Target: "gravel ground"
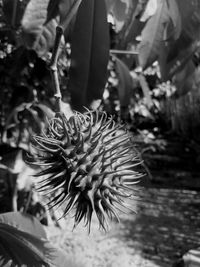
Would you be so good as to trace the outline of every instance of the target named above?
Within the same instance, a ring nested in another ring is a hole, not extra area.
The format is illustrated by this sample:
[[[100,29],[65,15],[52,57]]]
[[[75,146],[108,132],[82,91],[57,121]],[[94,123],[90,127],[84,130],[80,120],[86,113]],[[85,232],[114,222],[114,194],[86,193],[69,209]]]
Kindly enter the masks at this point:
[[[76,262],[81,266],[92,267],[169,267],[188,250],[200,246],[200,216],[199,211],[200,199],[200,195],[198,191],[158,188],[143,188],[142,200],[138,202],[138,214],[123,215],[120,225],[114,221],[111,225],[111,230],[107,233],[98,230],[98,221],[94,218],[90,235],[88,235],[87,229],[82,225],[78,226],[75,230],[72,231],[73,225],[73,220],[67,217],[66,224],[63,229],[47,227],[47,231],[52,241],[62,248]]]

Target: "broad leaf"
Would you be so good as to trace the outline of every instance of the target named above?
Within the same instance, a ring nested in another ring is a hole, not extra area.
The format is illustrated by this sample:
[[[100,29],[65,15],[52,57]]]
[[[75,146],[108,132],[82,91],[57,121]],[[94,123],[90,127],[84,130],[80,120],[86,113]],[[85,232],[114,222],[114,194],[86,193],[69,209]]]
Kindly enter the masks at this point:
[[[56,31],[56,27],[58,23],[56,18],[50,19],[48,15],[48,8],[49,0],[30,0],[30,1],[27,6],[22,20],[22,38],[25,46],[31,49],[34,49],[41,56],[45,54],[53,45],[55,37]]]
[[[138,0],[138,2],[136,8],[134,12],[135,12],[135,16],[137,19],[141,19],[146,9],[147,5],[151,0]],[[151,3],[150,4],[151,6]]]
[[[174,96],[177,98],[186,94],[190,91],[193,90],[197,90],[199,89],[200,81],[200,68],[198,67],[196,68],[192,60],[190,60],[181,71],[176,74],[173,79],[173,81],[177,88],[177,91],[176,91]]]
[[[148,0],[144,11],[141,18],[139,19],[144,22],[148,20],[150,17],[154,15],[157,9],[157,0],[149,0],[149,2]]]
[[[76,0],[60,0],[59,3],[58,7],[60,16],[60,21],[62,22],[65,18],[66,14],[67,14],[73,4]]]
[[[129,12],[126,17],[126,21],[124,25],[124,26],[119,34],[119,41],[117,44],[117,48],[124,50],[132,51],[136,51],[136,47],[138,43],[136,39],[136,37],[140,36],[143,29],[145,25],[145,22],[141,21],[140,17],[145,11],[146,5],[148,1],[144,0],[146,1],[132,0],[132,5]],[[136,60],[134,56],[122,55],[120,57],[127,66],[131,68]]]
[[[63,22],[66,20],[66,17],[70,22],[71,20],[77,12],[79,6],[82,0],[60,0],[59,4],[59,8],[60,22],[62,24],[67,24]],[[69,24],[67,23],[68,24],[64,26],[66,26]],[[67,28],[65,27],[64,27],[65,29]]]
[[[182,24],[180,37],[176,41],[172,40],[161,47],[163,51],[160,50],[160,54],[159,61],[161,69],[162,79],[165,80],[170,79],[177,73],[183,69],[187,63],[192,57],[195,52],[199,47],[200,33],[200,2],[198,1],[192,2],[187,0],[183,1],[176,0],[178,5],[178,9],[174,7],[175,1],[168,1],[170,18],[175,22],[172,23],[179,25],[179,15],[181,18],[181,24]],[[175,28],[175,38],[177,33],[179,34],[180,28],[179,30],[180,25]]]
[[[119,47],[123,49],[127,49],[127,46],[130,46],[130,43],[135,43],[135,40],[136,36],[140,35],[143,27],[144,27],[144,23],[140,21],[141,20],[137,17],[138,15],[138,11],[140,14],[142,8],[140,5],[138,0],[134,0],[133,2],[132,0],[131,10],[130,8],[129,14],[126,15],[126,22],[121,33],[120,34],[120,40]]]
[[[5,216],[0,222],[0,266],[4,267],[15,266],[42,267],[46,266],[51,267],[76,266],[65,254],[64,252],[59,249],[55,247],[46,239],[42,238],[44,235],[41,230],[38,221],[36,224],[36,219],[28,219],[22,215],[13,214],[12,218],[9,216],[5,214]],[[23,230],[23,224],[25,224],[25,230],[30,230],[32,233],[35,229],[35,234],[32,234],[29,233]],[[18,228],[11,226],[12,222],[12,219],[16,222]],[[41,237],[35,235],[41,233]]]
[[[158,7],[156,13],[150,18],[145,26],[144,30],[142,32],[142,40],[139,46],[139,60],[140,66],[144,69],[151,65],[152,63],[158,59],[160,51],[160,46],[164,41],[164,37],[163,35],[164,31],[170,20],[168,9],[166,1],[160,0],[158,0]]]
[[[122,29],[126,22],[130,12],[132,8],[132,0],[106,0],[107,12],[113,15],[115,22],[117,32],[118,32]]]
[[[175,40],[179,38],[182,30],[182,24],[181,17],[178,5],[176,0],[168,0],[167,2],[168,4],[169,14],[173,27],[172,32],[169,33],[167,38],[171,37]]]
[[[60,25],[63,29],[66,42],[71,42],[71,37],[76,19],[76,14],[82,0],[60,0],[59,5],[60,23]]]
[[[49,0],[49,1],[47,9],[47,16],[46,23],[47,23],[52,19],[56,17],[57,17],[58,13],[59,15],[59,10],[58,6],[61,0]]]
[[[47,237],[42,227],[36,219],[34,219],[30,216],[23,215],[19,213],[7,213],[0,215],[0,266],[20,266],[24,265],[32,267],[41,266],[49,266],[49,264],[44,260],[45,256],[44,252],[47,253],[47,248],[45,251],[45,242],[40,239],[39,235],[41,234],[41,237]],[[34,232],[35,230],[35,235],[29,234]],[[30,233],[26,232],[26,230],[31,232]],[[24,227],[25,231],[22,230]]]
[[[180,37],[177,41],[172,44],[170,43],[165,45],[161,45],[160,50],[159,62],[162,80],[166,81],[170,79],[177,73],[183,69],[188,62],[193,56],[193,55],[198,49],[198,42],[193,43],[195,44],[189,43],[191,45],[188,45],[188,42],[184,34],[182,33]]]
[[[21,231],[24,231],[39,237],[41,238],[45,238],[47,237],[43,227],[42,226],[37,219],[30,215],[21,213],[19,212],[10,212],[6,213],[0,214],[0,223],[2,224],[6,224],[16,228]]]
[[[97,99],[101,99],[106,81],[107,77],[107,66],[109,55],[109,31],[108,27],[105,3],[104,1],[94,0],[83,0],[78,11],[72,37],[71,51],[71,65],[69,73],[69,88],[71,95],[72,105],[74,109],[81,110],[85,106],[89,107],[92,102]]]
[[[36,43],[35,43],[33,47],[39,56],[43,56],[44,55],[53,47],[56,33],[56,28],[58,24],[58,17],[57,19],[53,19],[48,22],[47,24],[43,26],[43,29],[41,33],[38,37],[38,39]]]
[[[38,35],[40,35],[42,30],[42,28],[45,23],[47,19],[48,12],[47,8],[48,9],[49,0],[30,0],[30,1],[27,6],[22,20],[22,29],[26,32],[32,34],[33,38],[32,37],[33,41],[37,39]]]
[[[195,40],[200,39],[200,1],[196,0],[198,1],[184,0],[185,1],[180,0],[176,0],[178,5],[181,16],[182,22],[182,31],[183,29],[185,36],[186,34],[188,38],[194,41]]]
[[[116,72],[119,80],[118,87],[118,93],[121,107],[128,107],[128,106],[130,103],[130,95],[133,88],[133,81],[128,68],[120,59],[116,58],[116,63],[115,61],[116,67]]]
[[[71,13],[71,9],[72,9],[76,6],[77,6],[73,12],[72,18],[73,17],[75,12],[76,15],[76,12],[81,1],[82,0],[49,0],[48,9],[47,7],[48,14],[46,23],[51,20],[51,19],[57,17],[59,14],[60,19],[59,23],[62,24],[67,17],[71,16],[70,11]],[[69,19],[70,21],[71,19],[71,18]]]

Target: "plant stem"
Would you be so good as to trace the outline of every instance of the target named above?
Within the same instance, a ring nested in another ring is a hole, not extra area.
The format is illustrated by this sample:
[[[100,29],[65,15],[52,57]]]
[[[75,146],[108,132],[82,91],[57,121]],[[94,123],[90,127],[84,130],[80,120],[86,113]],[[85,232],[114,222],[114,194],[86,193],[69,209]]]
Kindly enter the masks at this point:
[[[71,20],[74,16],[76,13],[78,9],[80,4],[81,4],[82,0],[77,0],[75,1],[74,1],[68,12],[65,16],[64,20],[61,21],[60,26],[61,27],[62,27],[64,31],[68,26]]]
[[[54,86],[54,91],[55,91],[54,95],[56,102],[56,112],[61,112],[62,106],[61,108],[62,103],[61,99],[62,97],[60,89],[60,86],[58,74],[57,63],[60,50],[59,51],[62,36],[63,36],[64,31],[68,26],[71,20],[77,11],[80,4],[82,0],[76,0],[72,5],[69,11],[65,16],[64,20],[62,20],[56,29],[56,36],[53,49],[52,56],[49,68],[50,68],[53,82]]]
[[[54,95],[56,102],[56,112],[60,112],[61,110],[61,99],[62,95],[61,94],[59,81],[57,65],[57,60],[58,60],[60,44],[63,33],[63,29],[61,26],[57,26],[56,31],[56,36],[54,45],[53,50],[52,56],[50,64],[50,68],[53,82],[54,86],[54,91],[55,91]]]
[[[18,193],[18,189],[17,182],[16,182],[13,190],[12,199],[12,211],[17,212],[18,209],[17,204]]]
[[[110,50],[110,53],[113,54],[119,54],[134,55],[138,55],[138,51],[133,51],[119,50],[114,49]]]

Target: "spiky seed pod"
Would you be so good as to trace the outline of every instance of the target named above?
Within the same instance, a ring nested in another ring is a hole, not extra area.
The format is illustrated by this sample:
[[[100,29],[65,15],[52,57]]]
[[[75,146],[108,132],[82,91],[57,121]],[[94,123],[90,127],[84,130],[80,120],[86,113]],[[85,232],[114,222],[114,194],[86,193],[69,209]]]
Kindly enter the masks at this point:
[[[135,165],[141,164],[130,138],[130,137],[123,126],[114,122],[113,117],[107,118],[107,113],[89,112],[86,114],[77,113],[68,120],[63,113],[59,113],[52,119],[49,122],[47,133],[40,136],[34,136],[33,139],[37,149],[41,152],[36,157],[32,158],[31,163],[45,168],[36,176],[45,176],[39,185],[39,189],[46,192],[52,196],[51,205],[56,206],[64,203],[64,215],[67,215],[73,208],[75,213],[75,227],[83,218],[90,229],[91,220],[93,212],[95,212],[99,221],[100,226],[106,230],[108,225],[107,218],[111,219],[116,218],[119,220],[118,211],[126,212],[129,208],[125,199],[133,197],[135,190],[135,185],[141,176],[135,169]]]

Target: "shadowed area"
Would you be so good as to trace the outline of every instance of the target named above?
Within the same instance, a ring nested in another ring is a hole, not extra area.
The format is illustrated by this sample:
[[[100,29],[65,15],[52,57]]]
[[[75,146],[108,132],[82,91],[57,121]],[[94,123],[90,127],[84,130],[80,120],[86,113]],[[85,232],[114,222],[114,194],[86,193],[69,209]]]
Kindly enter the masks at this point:
[[[142,200],[139,204],[139,209],[138,213],[135,217],[127,216],[123,218],[123,223],[120,228],[121,228],[120,235],[122,239],[132,247],[141,251],[142,251],[142,256],[153,261],[160,266],[172,266],[172,263],[176,260],[189,249],[198,247],[200,244],[200,217],[199,213],[200,195],[198,191],[165,189],[161,188],[145,188],[143,193]]]

